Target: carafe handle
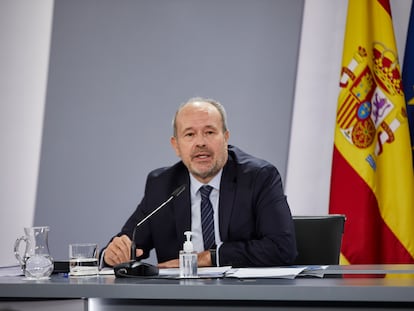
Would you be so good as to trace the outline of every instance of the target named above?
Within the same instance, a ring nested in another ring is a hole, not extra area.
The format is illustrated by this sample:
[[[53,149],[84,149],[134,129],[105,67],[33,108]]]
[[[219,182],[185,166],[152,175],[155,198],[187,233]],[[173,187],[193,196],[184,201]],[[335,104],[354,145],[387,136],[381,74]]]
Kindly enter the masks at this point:
[[[16,239],[14,246],[14,252],[15,256],[19,263],[22,268],[24,268],[25,264],[25,262],[23,258],[25,257],[25,255],[21,256],[19,251],[20,247],[20,244],[23,240],[26,244],[27,247],[27,243],[28,239],[26,236],[19,237],[21,238]]]

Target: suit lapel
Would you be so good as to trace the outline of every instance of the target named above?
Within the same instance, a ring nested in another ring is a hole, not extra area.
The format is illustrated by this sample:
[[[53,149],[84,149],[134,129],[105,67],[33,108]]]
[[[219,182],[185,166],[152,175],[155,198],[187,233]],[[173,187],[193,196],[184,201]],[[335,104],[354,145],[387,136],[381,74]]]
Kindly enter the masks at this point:
[[[219,223],[221,239],[223,241],[227,240],[230,220],[234,206],[234,202],[236,191],[237,179],[235,162],[229,157],[227,162],[224,167],[220,185],[219,210]]]
[[[176,225],[176,231],[178,239],[180,246],[184,241],[184,232],[191,230],[191,210],[189,176],[188,178],[188,174],[182,174],[177,177],[177,187],[185,183],[186,187],[182,194],[175,198],[173,202],[173,207]]]

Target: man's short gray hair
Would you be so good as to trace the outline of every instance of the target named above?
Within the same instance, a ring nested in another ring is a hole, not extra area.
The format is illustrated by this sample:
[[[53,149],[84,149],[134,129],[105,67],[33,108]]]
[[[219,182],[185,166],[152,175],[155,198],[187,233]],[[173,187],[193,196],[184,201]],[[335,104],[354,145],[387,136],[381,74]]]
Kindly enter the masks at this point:
[[[178,113],[180,112],[182,108],[188,104],[196,102],[205,102],[210,104],[214,106],[219,112],[221,116],[222,122],[222,127],[223,133],[227,131],[228,129],[226,112],[223,106],[217,101],[213,99],[204,98],[200,97],[194,97],[183,103],[179,106],[174,116],[172,123],[173,129],[173,133],[174,137],[177,137],[177,130],[176,121]]]

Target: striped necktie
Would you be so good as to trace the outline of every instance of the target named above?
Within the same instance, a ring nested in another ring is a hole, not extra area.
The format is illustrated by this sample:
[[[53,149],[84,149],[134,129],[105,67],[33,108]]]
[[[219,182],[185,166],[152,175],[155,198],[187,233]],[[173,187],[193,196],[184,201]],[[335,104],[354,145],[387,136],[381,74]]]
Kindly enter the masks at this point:
[[[214,219],[214,213],[212,205],[209,196],[213,188],[209,185],[205,185],[200,187],[201,201],[201,220],[202,230],[204,245],[204,250],[212,249],[215,244]]]

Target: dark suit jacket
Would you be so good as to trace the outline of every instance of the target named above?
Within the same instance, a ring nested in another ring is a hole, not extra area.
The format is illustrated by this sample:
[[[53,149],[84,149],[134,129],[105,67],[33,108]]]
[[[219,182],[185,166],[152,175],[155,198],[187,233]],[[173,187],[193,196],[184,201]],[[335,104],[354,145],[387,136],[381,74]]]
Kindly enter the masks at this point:
[[[232,146],[228,147],[229,158],[223,169],[220,187],[219,206],[219,226],[221,238],[223,242],[219,250],[219,265],[230,265],[235,267],[252,266],[265,266],[288,265],[293,263],[297,254],[294,227],[289,207],[283,191],[281,177],[276,168],[268,162],[251,156]],[[142,248],[144,252],[143,258],[148,257],[150,249],[155,248],[158,261],[162,262],[172,259],[176,259],[183,245],[185,231],[191,230],[191,211],[189,179],[189,172],[181,161],[173,166],[152,171],[147,178],[144,197],[135,211],[127,221],[118,235],[127,234],[131,239],[134,226],[170,196],[173,191],[182,184],[187,185],[184,192],[155,214],[137,230],[136,235],[137,248]]]

